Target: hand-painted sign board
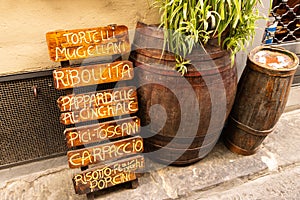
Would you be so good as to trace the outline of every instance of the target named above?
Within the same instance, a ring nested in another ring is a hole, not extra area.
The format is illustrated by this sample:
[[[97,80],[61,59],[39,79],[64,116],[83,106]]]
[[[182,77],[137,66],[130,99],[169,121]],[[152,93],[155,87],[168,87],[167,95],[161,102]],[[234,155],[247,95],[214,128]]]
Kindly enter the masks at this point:
[[[72,178],[75,190],[76,194],[83,194],[101,190],[109,187],[130,181],[137,179],[135,172],[144,168],[145,165],[143,156],[138,155],[133,157],[127,158],[110,164],[104,165],[87,170],[82,173],[76,175]]]
[[[94,124],[85,126],[81,126],[72,128],[67,128],[64,132],[67,141],[67,145],[69,148],[88,144],[116,138],[123,137],[136,134],[140,132],[140,119],[137,117],[129,117],[131,118],[126,118],[118,120],[110,121],[102,123]]]
[[[98,64],[86,66],[76,67],[66,67],[57,69],[53,71],[54,84],[56,89],[63,89],[74,88],[84,86],[95,85],[99,84],[115,82],[124,80],[128,80],[132,79],[134,75],[132,62],[128,61],[117,61],[117,62],[102,64]]]
[[[78,59],[82,59],[90,57],[101,56],[106,56],[118,54],[122,54],[130,52],[130,45],[129,41],[128,28],[122,25],[119,26],[115,25],[109,25],[111,26],[93,28],[70,30],[63,30],[48,32],[46,36],[50,59],[57,62],[62,61]]]
[[[73,94],[65,96],[61,96],[57,101],[57,105],[59,106],[61,112],[73,111],[80,110],[86,108],[96,108],[101,106],[110,105],[116,105],[118,102],[125,101],[129,102],[131,100],[135,100],[137,97],[136,88],[131,86],[127,87],[123,87],[117,88],[98,91],[89,93],[81,94]]]
[[[85,166],[92,164],[103,163],[106,161],[115,159],[143,152],[143,140],[140,136],[131,137],[113,142],[103,144],[87,148],[69,151],[67,154],[68,158],[69,168],[77,168]]]
[[[114,105],[109,105],[111,104],[101,106],[96,108],[85,108],[78,111],[61,113],[60,120],[61,123],[65,125],[75,124],[77,123],[95,120],[119,116],[123,115],[136,113],[138,110],[138,103],[137,99],[133,99],[135,100],[128,100],[130,101],[123,100],[119,102],[118,102]]]

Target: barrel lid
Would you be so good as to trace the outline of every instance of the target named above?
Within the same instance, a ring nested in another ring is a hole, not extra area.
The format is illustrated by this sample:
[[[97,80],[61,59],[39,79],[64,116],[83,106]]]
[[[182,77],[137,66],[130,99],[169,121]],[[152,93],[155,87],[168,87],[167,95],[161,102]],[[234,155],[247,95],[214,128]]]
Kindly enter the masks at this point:
[[[294,53],[284,49],[284,48],[279,47],[267,46],[260,46],[255,48],[249,53],[248,57],[248,61],[250,60],[253,65],[249,66],[252,68],[259,68],[265,72],[275,73],[278,72],[286,72],[295,71],[297,68],[299,64],[299,59]]]

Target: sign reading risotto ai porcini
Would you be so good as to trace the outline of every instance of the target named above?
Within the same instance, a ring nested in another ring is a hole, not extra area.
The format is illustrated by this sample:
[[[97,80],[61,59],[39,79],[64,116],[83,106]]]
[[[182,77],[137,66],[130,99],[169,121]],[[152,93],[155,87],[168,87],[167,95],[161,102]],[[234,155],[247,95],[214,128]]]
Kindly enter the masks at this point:
[[[122,54],[130,52],[130,45],[129,41],[128,28],[122,25],[121,26],[111,25],[110,26],[93,28],[70,30],[65,30],[49,32],[46,35],[50,59],[57,62],[62,61],[78,59],[82,59],[90,57],[101,56],[106,56],[118,54]]]
[[[144,168],[145,163],[143,157],[138,155],[133,157],[124,159],[119,161],[98,167],[93,168],[84,172],[80,174],[76,174],[73,178],[73,182],[75,190],[77,194],[83,194],[92,192],[123,183],[133,180],[137,178],[135,172]]]

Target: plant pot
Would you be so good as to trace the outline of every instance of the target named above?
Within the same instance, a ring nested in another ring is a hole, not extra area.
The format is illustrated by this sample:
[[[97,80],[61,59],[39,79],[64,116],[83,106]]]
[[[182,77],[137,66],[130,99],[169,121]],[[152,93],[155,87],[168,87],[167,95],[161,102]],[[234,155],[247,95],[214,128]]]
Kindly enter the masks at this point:
[[[237,94],[234,105],[229,118],[227,126],[224,132],[225,134],[224,140],[227,147],[233,152],[244,155],[252,155],[258,150],[261,144],[268,135],[273,132],[275,126],[284,110],[288,97],[293,78],[299,63],[297,56],[293,53],[281,48],[265,46],[261,46],[252,50],[248,56],[247,65],[244,70],[238,85]],[[285,68],[279,68],[279,69],[268,67],[267,65],[259,63],[255,57],[255,56],[264,51],[271,52],[270,61],[274,62],[276,56],[286,55],[290,60],[290,64]]]
[[[138,22],[130,57],[133,62],[135,67],[135,76],[138,83],[139,111],[138,115],[141,119],[142,133],[145,143],[145,151],[149,153],[151,159],[164,163],[176,165],[187,165],[198,161],[206,156],[212,149],[216,143],[223,128],[226,119],[232,107],[236,91],[237,83],[237,76],[236,67],[231,65],[230,54],[218,46],[217,39],[210,40],[205,47],[205,50],[200,48],[196,49],[188,56],[192,63],[188,67],[187,73],[183,76],[173,69],[176,63],[174,55],[169,52],[163,51],[163,31],[153,25],[149,26]],[[157,104],[161,108],[153,112],[151,107]]]

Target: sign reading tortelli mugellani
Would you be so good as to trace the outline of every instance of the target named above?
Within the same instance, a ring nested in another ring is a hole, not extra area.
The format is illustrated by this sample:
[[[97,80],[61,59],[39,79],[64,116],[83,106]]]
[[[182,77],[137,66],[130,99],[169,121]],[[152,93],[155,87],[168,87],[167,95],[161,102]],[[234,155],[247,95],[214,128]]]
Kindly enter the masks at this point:
[[[104,56],[128,53],[130,50],[130,45],[129,41],[128,28],[125,26],[109,25],[111,26],[83,29],[67,30],[48,32],[46,36],[49,52],[50,59],[54,61],[62,61],[89,58],[87,57]]]
[[[144,167],[144,160],[143,156],[138,154],[142,153],[144,149],[142,137],[139,136],[140,130],[140,119],[134,115],[138,110],[138,104],[136,88],[132,86],[124,86],[117,88],[113,88],[86,93],[75,94],[75,93],[59,97],[57,101],[60,112],[61,110],[60,122],[65,125],[77,125],[65,129],[64,134],[69,148],[76,148],[67,152],[69,168],[74,168],[93,167],[78,174],[74,175],[73,180],[75,191],[78,195],[92,192],[130,181],[137,180],[138,174],[136,172]],[[129,41],[128,30],[126,26],[111,25],[104,27],[70,30],[53,31],[46,34],[47,41],[50,59],[57,62],[100,56],[120,55],[130,52],[130,45]],[[116,61],[109,63],[104,63],[81,66],[69,66],[58,68],[53,71],[54,87],[59,90],[95,85],[95,88],[102,84],[131,80],[134,76],[133,63],[126,60],[124,61]],[[91,125],[82,125],[82,122],[93,121]],[[110,120],[113,117],[118,117],[118,119]]]

